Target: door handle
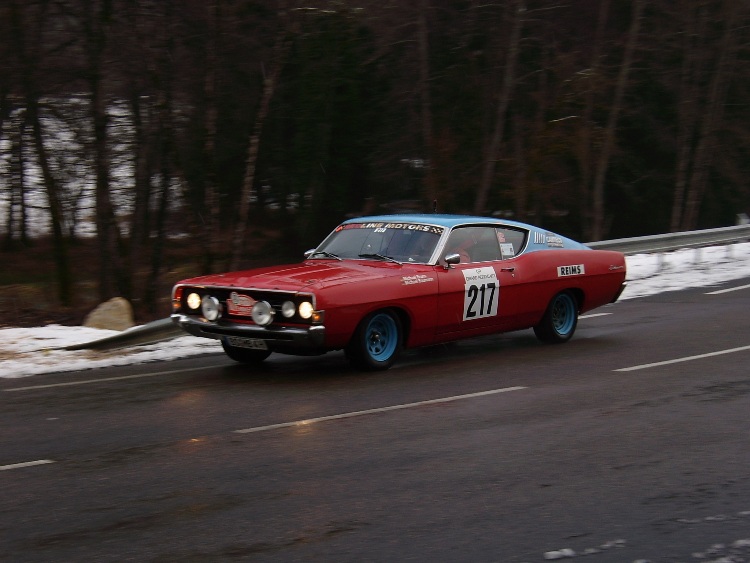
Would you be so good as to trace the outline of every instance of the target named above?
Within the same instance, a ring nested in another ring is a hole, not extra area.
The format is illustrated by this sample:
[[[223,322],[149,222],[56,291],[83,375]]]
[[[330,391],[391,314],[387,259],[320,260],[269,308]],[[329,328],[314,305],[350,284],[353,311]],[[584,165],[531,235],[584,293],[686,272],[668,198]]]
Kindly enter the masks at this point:
[[[501,272],[510,272],[513,278],[515,275],[515,267],[505,267],[500,269]]]

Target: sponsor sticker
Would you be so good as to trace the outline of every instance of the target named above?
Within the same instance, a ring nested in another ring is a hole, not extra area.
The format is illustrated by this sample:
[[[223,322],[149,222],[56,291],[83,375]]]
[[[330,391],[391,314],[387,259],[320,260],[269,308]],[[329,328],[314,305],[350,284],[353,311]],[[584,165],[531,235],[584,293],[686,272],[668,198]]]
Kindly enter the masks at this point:
[[[417,284],[426,283],[434,281],[434,278],[421,274],[410,276],[402,276],[402,285],[410,285]]]
[[[551,248],[564,248],[563,238],[559,236],[549,232],[534,232],[534,244],[544,244]]]
[[[367,223],[351,223],[343,225],[339,225],[335,230],[335,232],[352,229],[368,229],[378,233],[385,232],[390,229],[427,232],[440,235],[444,232],[444,228],[439,226],[414,223],[392,223],[371,222]]]
[[[583,264],[577,264],[579,265],[558,266],[557,269],[558,277],[576,276],[585,274],[585,269]]]
[[[250,296],[239,294],[236,292],[232,292],[229,297],[226,303],[227,305],[227,310],[230,315],[245,316],[251,316],[253,306],[257,301]]]

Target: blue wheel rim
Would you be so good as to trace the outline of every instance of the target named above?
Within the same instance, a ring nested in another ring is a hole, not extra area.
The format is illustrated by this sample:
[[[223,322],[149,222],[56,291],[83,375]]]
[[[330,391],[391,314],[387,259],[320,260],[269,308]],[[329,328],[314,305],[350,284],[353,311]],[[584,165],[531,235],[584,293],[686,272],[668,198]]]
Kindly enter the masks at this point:
[[[389,314],[381,313],[374,316],[367,325],[365,333],[365,348],[370,358],[376,361],[387,361],[393,354],[397,348],[398,338],[398,329],[395,321]]]
[[[576,318],[576,306],[572,297],[567,294],[560,294],[555,300],[552,307],[551,315],[552,325],[557,334],[561,336],[565,336],[573,330]]]

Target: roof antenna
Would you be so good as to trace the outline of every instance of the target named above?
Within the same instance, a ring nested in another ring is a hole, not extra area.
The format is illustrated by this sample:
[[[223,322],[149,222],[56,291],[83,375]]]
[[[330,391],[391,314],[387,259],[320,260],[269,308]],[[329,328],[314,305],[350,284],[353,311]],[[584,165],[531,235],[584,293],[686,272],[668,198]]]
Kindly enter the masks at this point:
[[[437,213],[437,199],[433,200],[433,213]]]

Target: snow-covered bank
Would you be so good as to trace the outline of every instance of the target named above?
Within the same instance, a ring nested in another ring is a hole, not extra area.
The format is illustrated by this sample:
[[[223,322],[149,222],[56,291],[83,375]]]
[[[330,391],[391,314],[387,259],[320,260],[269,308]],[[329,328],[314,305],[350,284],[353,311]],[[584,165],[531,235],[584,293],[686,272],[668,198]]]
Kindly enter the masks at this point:
[[[33,375],[182,358],[192,355],[222,351],[218,341],[188,336],[180,337],[169,341],[110,351],[68,351],[57,349],[69,345],[93,341],[111,335],[115,332],[87,328],[50,325],[45,327],[0,329],[0,378],[19,378]],[[733,280],[750,277],[750,242],[728,246],[711,247],[697,250],[687,249],[661,255],[636,255],[627,257],[628,273],[628,287],[620,300],[630,299],[692,287],[711,287]]]

